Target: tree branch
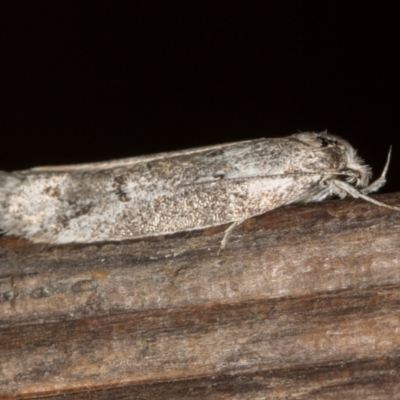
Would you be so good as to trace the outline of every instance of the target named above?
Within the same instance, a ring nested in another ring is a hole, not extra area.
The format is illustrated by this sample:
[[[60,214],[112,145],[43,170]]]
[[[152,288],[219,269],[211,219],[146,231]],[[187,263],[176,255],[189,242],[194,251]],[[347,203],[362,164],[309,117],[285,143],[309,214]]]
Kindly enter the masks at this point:
[[[37,245],[15,238],[0,237],[0,398],[45,398],[81,399],[85,398],[196,399],[258,398],[297,399],[369,398],[392,399],[400,392],[400,213],[355,200],[336,201],[284,207],[246,221],[234,230],[225,250],[219,254],[220,245],[226,226],[126,242],[59,246]],[[381,201],[394,205],[400,205],[399,194],[375,196]]]

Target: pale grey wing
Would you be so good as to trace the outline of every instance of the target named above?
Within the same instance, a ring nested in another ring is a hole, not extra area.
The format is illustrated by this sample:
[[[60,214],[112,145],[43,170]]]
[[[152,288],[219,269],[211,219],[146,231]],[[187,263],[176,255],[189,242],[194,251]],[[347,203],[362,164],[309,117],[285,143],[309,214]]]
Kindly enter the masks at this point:
[[[305,146],[290,138],[264,139],[153,156],[135,158],[131,165],[117,164],[127,160],[117,160],[113,167],[102,169],[78,166],[71,166],[71,170],[54,171],[39,169],[11,174],[12,178],[6,181],[20,180],[21,184],[9,191],[2,205],[5,217],[0,217],[0,226],[10,234],[29,238],[38,242],[66,243],[71,242],[92,242],[106,240],[119,240],[207,227],[239,220],[306,198],[309,191],[314,190],[321,178],[320,174],[301,174],[305,161],[315,159],[315,149]]]
[[[271,178],[221,180],[218,184],[207,182],[184,186],[170,190],[166,187],[156,195],[149,196],[147,191],[128,192],[126,196],[132,196],[125,203],[106,196],[96,197],[96,201],[90,205],[82,204],[81,209],[70,215],[59,232],[54,232],[58,243],[66,243],[71,241],[86,242],[108,240],[118,240],[178,232],[214,226],[235,221],[254,216],[284,205],[292,203],[305,196],[308,190],[318,184],[320,177],[308,177],[298,179],[288,178]]]
[[[263,139],[220,146],[212,146],[197,152],[179,152],[173,157],[170,153],[164,157],[143,158],[134,164],[100,170],[91,168],[56,172],[34,170],[11,174],[14,180],[21,179],[21,184],[9,192],[0,226],[10,234],[29,238],[34,241],[60,243],[117,240],[189,230],[231,222],[262,213],[285,204],[289,204],[306,195],[308,190],[316,185],[321,178],[318,174],[304,176],[280,174],[287,163],[285,154],[280,157],[282,146],[295,145],[289,138],[276,139]],[[292,156],[290,167],[293,171],[301,161]]]
[[[0,216],[0,227],[9,234],[28,238],[33,241],[55,243],[110,241],[178,232],[223,224],[251,217],[290,203],[296,202],[316,187],[321,179],[320,175],[298,177],[290,176],[283,176],[228,179],[215,177],[213,181],[174,185],[174,181],[159,181],[157,190],[157,179],[148,185],[139,185],[136,180],[123,182],[116,186],[115,176],[110,172],[103,171],[96,175],[80,176],[80,183],[75,176],[72,180],[71,174],[33,175],[26,177],[24,183],[9,196],[7,209]],[[39,200],[31,202],[29,196],[37,196]],[[90,184],[85,185],[85,178],[90,180]]]
[[[202,154],[202,153],[218,151],[245,145],[249,143],[254,143],[266,140],[262,138],[261,139],[242,141],[216,145],[206,146],[184,150],[180,150],[171,152],[165,152],[148,155],[99,162],[70,165],[50,166],[44,166],[32,168],[22,172],[26,173],[37,172],[63,172],[78,171],[82,172],[89,171],[110,169],[118,167],[122,167],[127,168],[142,163],[147,163],[155,161],[196,154]]]

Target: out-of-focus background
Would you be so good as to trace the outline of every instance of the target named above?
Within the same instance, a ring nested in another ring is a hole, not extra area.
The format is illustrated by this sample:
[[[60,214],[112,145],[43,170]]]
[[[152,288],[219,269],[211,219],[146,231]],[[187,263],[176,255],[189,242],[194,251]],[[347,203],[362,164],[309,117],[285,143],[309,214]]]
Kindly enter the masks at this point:
[[[0,149],[0,169],[12,170],[41,165],[89,162],[254,138],[283,136],[299,131],[329,131],[348,139],[378,175],[383,167],[390,143],[395,147],[385,192],[400,190],[399,91],[400,58],[399,54],[400,24],[399,3],[387,1],[311,1],[279,0],[260,3],[249,1],[194,2],[190,1],[34,1],[4,0],[0,6],[1,60],[0,66],[1,94],[3,98]]]

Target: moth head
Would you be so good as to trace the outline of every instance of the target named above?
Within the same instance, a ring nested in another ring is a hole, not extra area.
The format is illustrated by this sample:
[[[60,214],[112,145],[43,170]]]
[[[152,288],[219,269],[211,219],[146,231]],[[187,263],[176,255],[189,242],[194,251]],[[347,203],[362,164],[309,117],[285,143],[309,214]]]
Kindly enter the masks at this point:
[[[330,147],[336,146],[344,158],[345,166],[338,171],[345,175],[338,175],[337,179],[344,180],[348,183],[358,188],[363,188],[367,186],[372,176],[372,171],[370,166],[366,164],[362,158],[358,156],[356,150],[345,140],[335,135],[329,134],[325,131],[316,136],[321,143],[321,147],[332,146]]]
[[[348,175],[344,175],[344,180],[350,184],[358,188],[363,188],[367,186],[372,176],[372,171],[370,166],[366,164],[362,158],[358,156],[356,150],[347,142],[341,139],[347,145],[345,154],[346,154]],[[345,170],[342,172],[347,172]]]
[[[372,176],[372,171],[370,166],[366,165],[363,159],[357,155],[356,151],[350,144],[350,143],[338,136],[332,134],[328,134],[326,130],[319,133],[303,133],[292,135],[297,139],[307,145],[315,147],[320,150],[328,152],[331,156],[336,155],[339,167],[337,171],[338,173],[334,179],[343,180],[352,185],[358,188],[363,188],[367,186]]]

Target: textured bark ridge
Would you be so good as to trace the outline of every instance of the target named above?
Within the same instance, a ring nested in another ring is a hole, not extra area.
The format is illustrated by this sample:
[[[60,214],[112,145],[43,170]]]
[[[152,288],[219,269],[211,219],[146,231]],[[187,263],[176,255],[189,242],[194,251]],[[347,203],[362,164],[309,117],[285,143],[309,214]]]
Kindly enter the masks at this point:
[[[20,239],[0,237],[0,398],[93,399],[333,399],[400,399],[400,214],[356,199],[283,207],[247,221],[234,230],[226,249],[220,252],[221,239],[227,226],[130,241],[80,245],[36,245]],[[373,196],[390,205],[400,205],[400,194]]]

